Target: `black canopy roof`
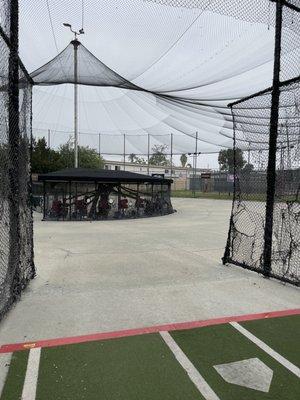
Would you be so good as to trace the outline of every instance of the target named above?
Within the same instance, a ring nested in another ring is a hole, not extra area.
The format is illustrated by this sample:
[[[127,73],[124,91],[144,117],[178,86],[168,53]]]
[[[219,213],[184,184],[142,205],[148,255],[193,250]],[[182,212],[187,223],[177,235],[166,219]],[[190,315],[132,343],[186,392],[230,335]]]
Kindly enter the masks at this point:
[[[73,181],[90,182],[88,181],[97,182],[126,183],[152,183],[157,184],[166,183],[170,183],[174,182],[170,179],[166,179],[161,177],[155,177],[131,172],[127,171],[121,171],[98,169],[68,168],[70,169],[66,169],[45,174],[40,174],[38,178],[39,181]]]

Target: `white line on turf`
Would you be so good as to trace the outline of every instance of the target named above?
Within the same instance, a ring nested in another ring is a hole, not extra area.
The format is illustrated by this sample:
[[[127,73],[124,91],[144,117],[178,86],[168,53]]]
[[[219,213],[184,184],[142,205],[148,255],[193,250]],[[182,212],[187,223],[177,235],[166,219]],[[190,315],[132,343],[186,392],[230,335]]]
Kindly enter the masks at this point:
[[[0,398],[1,396],[6,379],[7,373],[9,368],[10,360],[11,362],[12,353],[3,353],[5,354],[0,354]]]
[[[37,379],[38,381],[39,364],[40,360],[41,348],[34,348],[30,350],[27,366],[27,367],[24,384],[22,394],[21,400],[34,400],[36,397]]]
[[[189,377],[194,384],[205,399],[206,400],[220,400],[220,399],[208,384],[199,372],[188,358],[167,331],[163,331],[159,333],[167,345],[174,355],[177,360],[180,364],[187,372]]]
[[[298,377],[300,378],[300,369],[289,361],[274,350],[246,329],[236,322],[230,322],[231,326],[238,330],[238,331],[263,350],[264,351],[273,358]]]

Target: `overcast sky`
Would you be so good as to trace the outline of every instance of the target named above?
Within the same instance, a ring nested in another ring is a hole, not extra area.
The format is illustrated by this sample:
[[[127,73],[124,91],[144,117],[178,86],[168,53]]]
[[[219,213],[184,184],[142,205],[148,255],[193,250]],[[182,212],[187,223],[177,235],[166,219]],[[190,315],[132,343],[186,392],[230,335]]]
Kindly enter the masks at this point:
[[[38,0],[21,0],[20,27],[20,54],[30,73],[50,60],[66,47],[72,38],[71,32],[63,26],[63,22],[69,22],[77,30],[84,26],[85,34],[79,39],[96,57],[123,77],[146,89],[165,92],[191,99],[199,99],[206,105],[201,111],[193,114],[177,107],[160,104],[153,96],[119,89],[80,86],[79,95],[79,130],[91,134],[80,136],[81,143],[98,148],[97,132],[102,132],[107,151],[119,153],[122,142],[116,137],[110,139],[107,135],[132,135],[126,151],[145,152],[146,143],[144,139],[147,133],[154,135],[165,134],[158,141],[154,138],[153,143],[166,142],[172,132],[176,138],[176,152],[193,151],[195,140],[191,137],[198,131],[199,139],[198,150],[204,152],[217,152],[223,145],[229,147],[232,143],[229,133],[215,107],[226,106],[229,102],[271,85],[274,38],[274,28],[266,24],[253,23],[195,8],[178,8],[137,0]],[[69,85],[39,86],[34,88],[33,107],[33,123],[36,136],[43,136],[51,128],[54,147],[66,141],[73,130],[73,87]],[[201,155],[199,166],[217,168],[217,155]],[[134,145],[134,135],[145,135],[139,138]],[[273,9],[270,5],[270,22],[273,17]],[[267,4],[269,0],[262,0],[261,4]]]

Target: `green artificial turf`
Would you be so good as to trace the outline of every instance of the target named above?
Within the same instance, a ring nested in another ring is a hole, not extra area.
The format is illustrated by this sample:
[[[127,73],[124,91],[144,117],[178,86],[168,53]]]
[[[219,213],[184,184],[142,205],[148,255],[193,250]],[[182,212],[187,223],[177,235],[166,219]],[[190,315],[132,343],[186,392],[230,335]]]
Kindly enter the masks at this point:
[[[300,399],[300,383],[298,378],[278,363],[232,327],[229,325],[221,325],[217,326],[201,328],[192,330],[172,332],[172,336],[204,378],[222,400],[293,400]],[[213,369],[214,365],[222,364],[244,360],[251,358],[258,358],[274,371],[273,380],[268,394],[263,392],[228,383]]]
[[[25,376],[26,371],[29,352],[27,351],[20,351],[22,352],[17,352],[13,354],[11,360],[5,384],[1,396],[1,400],[21,400],[22,392]]]
[[[72,345],[53,348],[43,349],[41,354],[40,369],[36,400],[148,400],[199,400],[203,399],[173,355],[158,334],[149,335]]]
[[[40,362],[36,400],[199,400],[204,399],[158,333],[145,335],[42,349]],[[169,332],[176,342],[221,400],[300,400],[300,381],[296,376],[228,324],[189,330]],[[247,329],[295,365],[299,365],[300,351],[299,344],[300,316],[276,318],[240,323]],[[265,393],[226,382],[213,367],[217,365],[244,360],[249,358],[258,358],[273,370],[274,374],[269,393]],[[20,400],[26,371],[29,351],[15,352],[12,357],[5,385],[0,400]]]
[[[300,367],[300,314],[295,316],[291,316],[253,321],[246,322],[241,324],[248,330],[276,351],[298,367]]]

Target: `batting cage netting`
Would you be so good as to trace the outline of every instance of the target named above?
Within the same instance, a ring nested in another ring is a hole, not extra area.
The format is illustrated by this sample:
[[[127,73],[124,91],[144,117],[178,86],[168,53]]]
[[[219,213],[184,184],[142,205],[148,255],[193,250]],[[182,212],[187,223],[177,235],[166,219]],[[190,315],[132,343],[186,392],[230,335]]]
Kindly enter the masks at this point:
[[[223,261],[234,264],[298,285],[300,284],[300,76],[299,52],[300,42],[300,9],[296,7],[299,1],[277,2],[275,59],[273,87],[232,104],[231,106],[234,124],[235,170],[235,189],[228,241]],[[252,167],[242,171],[239,162],[239,151],[248,144],[248,161]],[[296,46],[298,50],[290,50]]]
[[[33,260],[33,233],[32,216],[30,204],[30,154],[31,132],[31,81],[18,55],[18,1],[12,0],[0,0],[0,50],[1,54],[0,61],[0,320],[14,301],[18,298],[30,279],[34,277],[35,271]]]

